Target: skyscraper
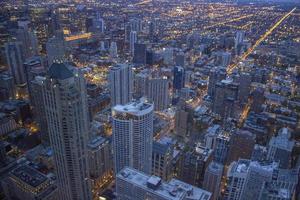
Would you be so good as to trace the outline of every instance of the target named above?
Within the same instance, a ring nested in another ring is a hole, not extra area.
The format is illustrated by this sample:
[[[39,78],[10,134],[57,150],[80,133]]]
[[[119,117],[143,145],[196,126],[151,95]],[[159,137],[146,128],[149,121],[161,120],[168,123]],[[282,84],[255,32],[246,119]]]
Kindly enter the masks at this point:
[[[110,57],[113,58],[117,58],[118,56],[117,43],[115,42],[111,42],[110,49],[109,48]]]
[[[223,165],[215,162],[211,162],[207,168],[205,172],[203,186],[203,188],[212,193],[212,195],[211,200],[217,200],[219,196],[220,192],[221,182],[223,170]]]
[[[278,136],[273,136],[270,140],[268,146],[267,160],[272,160],[278,162],[279,162],[279,166],[282,168],[289,168],[290,166],[291,161],[291,157],[294,145],[294,141],[290,139],[291,135],[291,131],[287,128],[283,128],[279,130]]]
[[[230,164],[230,163],[239,159],[250,159],[254,148],[255,142],[255,135],[248,131],[244,130],[238,130],[237,132],[231,135],[231,139],[229,144],[229,148],[227,160],[227,163]]]
[[[34,32],[30,31],[27,26],[23,26],[25,27],[21,27],[17,30],[17,34],[16,37],[18,41],[22,43],[23,47],[25,48],[24,55],[25,58],[30,58],[30,57],[38,55],[38,41],[36,35],[35,36]]]
[[[250,92],[251,86],[251,75],[248,73],[241,73],[239,79],[238,99],[241,105],[242,104],[247,103]]]
[[[87,98],[86,91],[86,84],[81,73],[71,66],[62,63],[60,64],[55,63],[49,68],[43,88],[44,101],[49,131],[50,143],[54,151],[54,155],[55,167],[58,185],[60,189],[60,199],[73,200],[91,199],[91,194],[88,169],[87,148],[89,126]]]
[[[22,85],[26,83],[26,78],[24,69],[23,65],[24,59],[25,61],[24,56],[23,47],[21,42],[8,42],[10,43],[6,43],[5,48],[6,55],[6,59],[8,64],[9,70],[14,79],[15,84],[18,85]]]
[[[123,105],[128,103],[132,100],[133,88],[133,76],[131,67],[126,64],[118,64],[110,68],[109,75],[109,82],[111,98],[111,105],[114,106],[119,104]]]
[[[130,51],[131,55],[134,55],[134,49],[135,51],[134,47],[135,49],[135,44],[137,41],[137,32],[135,31],[131,31],[130,34],[129,44],[130,42],[129,46],[130,44]]]
[[[179,90],[183,88],[185,84],[185,71],[183,67],[177,66],[173,68],[174,72],[173,70],[174,76],[173,83],[173,87],[175,90]]]
[[[216,85],[218,82],[226,78],[226,74],[225,70],[221,69],[212,69],[211,71],[210,69],[209,76],[208,93],[208,95],[212,98],[214,98],[215,91]]]
[[[238,94],[238,85],[235,83],[230,79],[226,79],[216,84],[215,88],[215,92],[213,100],[213,104],[212,111],[217,114],[219,114],[221,118],[225,120],[226,119],[234,116],[234,109]]]
[[[43,76],[37,76],[30,82],[31,90],[30,97],[30,101],[35,119],[40,129],[41,135],[41,140],[43,144],[49,145],[50,141],[49,140],[49,136],[47,118],[45,111],[45,108],[43,100],[43,87],[44,81],[47,79]]]
[[[66,61],[66,51],[64,41],[64,39],[60,37],[56,36],[56,37],[51,38],[47,41],[46,46],[47,55],[48,59],[48,64],[49,68],[53,63],[61,63]]]
[[[267,182],[271,181],[273,177],[273,173],[278,170],[278,163],[272,162],[274,163],[260,163],[256,161],[251,161],[249,165],[249,166],[245,183],[240,199],[245,200],[249,200],[258,199],[263,187],[264,183]]]
[[[164,143],[160,141],[153,141],[153,145],[152,162],[152,174],[161,178],[166,181],[170,179],[173,176],[172,171],[173,173],[173,164],[172,160],[173,156],[173,149],[172,145],[168,143]]]
[[[250,163],[250,160],[241,159],[232,163],[231,163],[228,169],[227,176],[227,185],[225,191],[224,199],[227,200],[241,200],[241,194],[242,194],[246,179]]]
[[[236,31],[235,44],[235,51],[237,55],[240,55],[241,53],[242,47],[244,40],[245,36],[245,32],[243,31],[238,31],[237,33]]]
[[[139,43],[135,43],[134,46],[134,52],[133,59],[133,63],[138,64],[140,64],[145,65],[146,63],[146,44]]]
[[[117,173],[126,166],[132,167],[145,173],[149,174],[151,173],[152,157],[153,124],[153,105],[145,102],[141,98],[141,100],[124,105],[118,105],[113,108],[112,112],[113,120],[112,124],[113,128],[113,145],[114,151],[115,173]]]
[[[153,78],[155,79],[150,79],[148,82],[147,96],[149,101],[154,103],[154,108],[156,111],[163,110],[168,108],[169,102],[168,80],[164,78]]]
[[[97,32],[103,33],[105,29],[104,18],[103,20],[98,12],[97,15],[93,20],[93,29],[96,33]]]

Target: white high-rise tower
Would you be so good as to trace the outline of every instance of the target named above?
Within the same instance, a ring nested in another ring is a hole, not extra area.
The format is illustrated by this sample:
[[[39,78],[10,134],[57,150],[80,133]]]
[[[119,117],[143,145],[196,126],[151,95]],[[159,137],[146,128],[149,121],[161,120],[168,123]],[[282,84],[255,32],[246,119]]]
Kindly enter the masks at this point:
[[[57,180],[60,191],[60,199],[69,200],[87,200],[91,199],[91,192],[89,178],[87,154],[87,146],[89,127],[87,98],[85,81],[81,73],[70,66],[65,64],[60,64],[54,63],[49,69],[46,79],[43,85],[43,93],[44,97],[45,111],[47,118],[48,128],[51,147],[54,151],[54,157]]]
[[[134,46],[137,41],[137,32],[135,31],[131,31],[130,34],[130,51],[131,55],[134,55]]]
[[[119,104],[123,105],[128,103],[132,100],[133,86],[133,76],[131,67],[126,64],[118,64],[110,68],[109,75],[109,81],[111,97],[111,105],[114,106]]]
[[[132,102],[126,105],[118,105],[114,107],[112,111],[113,121],[113,140],[114,156],[115,172],[116,174],[126,166],[132,167],[145,173],[149,174],[151,173],[152,157],[153,126],[153,105],[140,100],[136,102]]]

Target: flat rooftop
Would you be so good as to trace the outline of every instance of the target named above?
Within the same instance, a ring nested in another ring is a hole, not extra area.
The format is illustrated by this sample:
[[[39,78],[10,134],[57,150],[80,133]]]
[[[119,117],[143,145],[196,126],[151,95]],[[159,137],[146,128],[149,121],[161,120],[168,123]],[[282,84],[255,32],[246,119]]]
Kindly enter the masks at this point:
[[[23,165],[15,169],[11,172],[12,175],[21,181],[31,186],[32,187],[37,187],[48,180],[46,176],[35,169],[26,165]]]
[[[159,177],[147,175],[139,171],[132,168],[126,167],[121,171],[117,174],[117,178],[124,180],[127,182],[151,192],[166,199],[179,200],[187,199],[196,200],[209,200],[212,193],[209,192],[180,181],[176,179],[173,179],[169,182],[163,182]]]
[[[149,113],[152,111],[153,111],[153,104],[151,104],[140,100],[138,101],[131,102],[125,105],[116,105],[113,109],[115,112],[126,113],[139,116],[142,115]]]

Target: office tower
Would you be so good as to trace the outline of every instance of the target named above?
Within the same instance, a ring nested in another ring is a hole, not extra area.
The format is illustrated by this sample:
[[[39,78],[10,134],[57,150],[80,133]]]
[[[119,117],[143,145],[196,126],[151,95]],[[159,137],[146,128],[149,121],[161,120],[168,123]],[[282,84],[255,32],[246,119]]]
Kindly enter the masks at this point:
[[[211,162],[207,168],[205,172],[203,186],[204,189],[212,193],[212,195],[211,200],[217,200],[219,196],[220,192],[221,182],[223,170],[223,165],[216,162]]]
[[[237,33],[236,31],[235,43],[235,47],[234,45],[236,53],[238,55],[242,54],[241,53],[241,48],[243,44],[245,36],[245,32],[243,31],[238,31]]]
[[[168,79],[164,78],[154,78],[149,80],[148,81],[147,96],[148,100],[154,104],[154,109],[155,111],[159,111],[167,109],[169,105],[169,94],[168,87],[169,83]]]
[[[137,43],[137,32],[135,31],[131,31],[130,33],[130,37],[129,41],[130,45],[130,52],[133,57],[135,50],[135,48],[134,50],[135,46],[135,43]]]
[[[112,114],[113,120],[112,124],[113,134],[113,139],[114,157],[115,167],[114,169],[116,174],[122,169],[126,166],[132,167],[141,171],[148,174],[151,174],[152,156],[153,124],[153,110],[154,106],[152,104],[144,102],[141,100],[124,105],[118,105],[113,107]]]
[[[224,69],[220,69],[214,68],[215,69],[211,69],[209,73],[209,77],[208,90],[208,95],[212,98],[214,98],[216,85],[217,83],[225,79],[226,77],[226,71]]]
[[[235,45],[236,47],[238,43],[239,44],[243,42],[245,37],[245,32],[243,31],[237,31],[236,34],[235,41]]]
[[[14,199],[31,200],[42,199],[40,200],[53,199],[59,199],[58,192],[58,187],[54,184],[52,180],[45,175],[28,165],[24,164],[18,166],[9,173],[7,177],[2,180],[2,185],[5,195],[7,199]]]
[[[259,113],[263,110],[262,105],[263,105],[265,101],[264,90],[262,87],[258,87],[256,88],[255,88],[253,92],[252,91],[251,96],[253,101],[251,105],[251,110],[255,112],[255,113]]]
[[[180,51],[180,52],[176,54],[175,59],[175,64],[176,66],[180,66],[184,67],[185,65],[185,56],[184,52]]]
[[[255,142],[255,135],[248,131],[243,130],[239,130],[237,131],[231,135],[231,139],[230,141],[228,155],[227,159],[227,163],[229,164],[234,161],[236,161],[239,159],[250,159],[254,148]]]
[[[105,24],[104,21],[99,14],[98,12],[97,15],[95,18],[94,17],[92,21],[93,27],[93,31],[97,32],[104,33],[105,28]]]
[[[60,189],[60,199],[72,200],[91,199],[91,192],[89,179],[89,169],[88,165],[87,148],[89,127],[88,110],[86,88],[86,84],[82,74],[73,67],[63,63],[59,64],[55,62],[49,69],[45,80],[43,86],[44,104],[47,118],[50,143],[55,153],[54,155],[55,167],[58,185]]]
[[[217,136],[221,133],[221,127],[220,125],[214,124],[215,125],[211,126],[206,130],[204,138],[205,140],[205,147],[209,149],[214,149],[216,144],[216,140]]]
[[[228,169],[227,176],[227,185],[225,191],[224,199],[227,200],[242,200],[241,195],[243,191],[247,175],[249,167],[251,161],[250,160],[240,159],[240,160],[232,162],[229,167]]]
[[[234,117],[234,112],[237,98],[238,94],[238,85],[235,83],[230,79],[225,79],[227,80],[221,80],[223,81],[217,83],[215,87],[215,92],[213,100],[212,111],[216,114],[220,115],[221,119],[225,120],[226,119],[230,117]]]
[[[132,99],[133,87],[133,73],[131,67],[126,64],[118,64],[109,69],[109,82],[111,98],[111,105],[114,106],[119,104],[122,105],[129,103]]]
[[[146,52],[146,64],[151,65],[153,65],[155,62],[155,54],[153,50],[151,49],[147,49]]]
[[[117,44],[116,42],[111,42],[110,49],[109,48],[110,57],[113,58],[117,58],[118,57],[118,53]],[[103,45],[104,47],[104,42]],[[102,50],[102,47],[101,48]]]
[[[92,32],[93,30],[93,20],[94,18],[90,16],[91,17],[87,17],[85,21],[85,24],[86,32]]]
[[[136,43],[134,45],[134,49],[133,62],[134,64],[138,64],[145,65],[146,63],[146,44]]]
[[[129,23],[127,23],[123,26],[125,26],[124,29],[125,29],[124,34],[125,38],[124,39],[126,43],[130,42],[130,39],[131,27]]]
[[[259,196],[259,200],[271,199],[282,200],[299,199],[299,196],[298,199],[296,195],[297,193],[296,188],[298,183],[299,177],[299,169],[280,169],[274,173],[273,176],[272,180],[264,183]]]
[[[155,176],[151,176],[137,170],[130,168],[126,167],[117,174],[116,179],[116,191],[118,200],[138,200],[145,199],[168,200],[207,200],[211,198],[211,193],[202,189],[175,179],[170,180],[172,181],[166,182],[162,181],[159,177]]]
[[[180,136],[184,137],[188,135],[190,130],[189,125],[189,114],[186,110],[181,108],[177,108],[175,115],[175,131],[178,136]]]
[[[239,79],[238,97],[240,104],[244,104],[248,102],[248,98],[250,93],[251,87],[251,75],[248,73],[241,73]]]
[[[172,48],[165,48],[163,52],[163,60],[164,64],[169,65],[173,65],[174,63],[173,56],[174,58],[174,49]]]
[[[38,41],[36,36],[32,30],[31,32],[27,26],[22,26],[24,27],[20,27],[17,31],[16,36],[17,41],[21,42],[23,47],[25,48],[24,51],[24,57],[27,58],[38,55],[39,52],[38,47]]]
[[[104,185],[106,181],[112,178],[113,166],[111,147],[111,145],[110,141],[106,138],[99,136],[98,136],[94,138],[88,143],[88,155],[89,169],[90,177],[92,181],[93,188],[96,192],[99,185]]]
[[[3,93],[0,94],[2,94],[0,99],[2,101],[15,98],[16,94],[14,82],[14,78],[11,75],[2,73],[0,75],[0,89],[3,89]],[[2,97],[3,99],[1,99]]]
[[[23,85],[26,83],[26,79],[25,72],[23,67],[24,57],[23,47],[21,42],[8,42],[10,43],[6,43],[5,48],[6,56],[6,60],[8,64],[9,70],[14,79],[14,83],[17,85]]]
[[[150,74],[147,72],[143,71],[135,75],[134,78],[134,86],[135,96],[136,98],[140,98],[144,96],[146,96],[147,92],[149,77],[150,79]]]
[[[45,77],[41,76],[36,76],[30,83],[31,90],[30,97],[30,101],[32,108],[34,118],[37,123],[41,133],[41,138],[42,144],[48,145],[50,144],[49,137],[48,126],[46,113],[43,98],[43,85],[46,79]]]
[[[31,85],[31,81],[34,80],[35,76],[41,76],[45,75],[46,71],[43,65],[43,61],[41,57],[40,56],[36,56],[26,59],[23,65],[25,70],[27,84],[28,88],[28,93],[31,101],[31,96],[32,90]]]
[[[206,170],[208,166],[212,161],[213,157],[213,150],[197,145],[197,147],[183,153],[182,158],[183,159],[181,162],[179,169],[178,179],[195,186],[200,186],[203,184],[204,176]]]
[[[183,88],[185,84],[185,71],[183,67],[177,66],[175,68],[174,66],[173,73],[173,87],[175,90],[179,90]]]
[[[214,161],[224,164],[225,164],[226,159],[227,159],[229,147],[231,137],[229,135],[222,133],[217,136],[215,141],[214,156]]]
[[[156,34],[156,26],[155,21],[151,20],[148,25],[149,25],[149,39],[152,43],[154,40],[154,38]]]
[[[278,135],[271,138],[269,142],[268,147],[267,159],[273,161],[279,162],[279,164],[280,168],[289,168],[291,163],[291,156],[295,142],[294,141],[290,139],[291,135],[291,131],[287,128],[282,128],[281,130],[280,128]]]
[[[62,63],[66,61],[67,60],[65,44],[64,39],[60,37],[56,36],[49,39],[48,40],[46,44],[46,48],[48,61],[48,64],[49,68],[53,63]]]
[[[153,141],[152,163],[152,174],[161,178],[166,181],[171,179],[172,177],[172,164],[173,152],[172,145],[168,143],[164,143],[160,141]]]
[[[142,21],[138,19],[130,19],[130,23],[131,31],[139,32],[142,31]]]
[[[273,177],[273,173],[277,172],[278,168],[278,163],[272,162],[274,163],[260,163],[256,161],[252,161],[249,165],[248,172],[247,170],[247,175],[242,192],[240,199],[247,200],[249,200],[258,199],[261,191],[265,182],[270,181],[271,181]]]
[[[215,56],[215,60],[214,64],[217,66],[227,67],[230,64],[231,60],[231,53],[227,52],[217,52],[213,55]]]

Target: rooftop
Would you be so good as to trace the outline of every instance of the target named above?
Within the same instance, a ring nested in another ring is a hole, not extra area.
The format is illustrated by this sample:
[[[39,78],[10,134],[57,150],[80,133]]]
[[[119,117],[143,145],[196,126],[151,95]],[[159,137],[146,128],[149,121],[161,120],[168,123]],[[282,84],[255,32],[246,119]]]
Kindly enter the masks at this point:
[[[102,145],[109,140],[106,139],[106,138],[99,136],[95,138],[89,142],[88,147],[91,149],[95,149]]]
[[[18,179],[32,187],[37,187],[48,180],[46,176],[35,169],[27,165],[23,165],[13,170],[11,173],[14,176]]]
[[[211,197],[211,193],[186,183],[180,181],[176,179],[173,179],[169,182],[164,182],[158,177],[154,176],[150,176],[131,168],[125,168],[117,174],[117,178],[124,180],[134,185],[156,194],[165,198],[165,199],[176,200],[190,199],[193,200],[207,200]]]
[[[126,113],[139,116],[144,115],[153,111],[153,104],[148,103],[141,100],[137,101],[134,101],[129,103],[125,105],[116,105],[113,109],[115,112]]]
[[[70,78],[74,76],[72,72],[68,66],[66,64],[62,63],[53,63],[49,69],[48,74],[50,78],[62,80]]]

